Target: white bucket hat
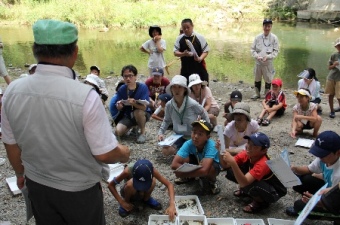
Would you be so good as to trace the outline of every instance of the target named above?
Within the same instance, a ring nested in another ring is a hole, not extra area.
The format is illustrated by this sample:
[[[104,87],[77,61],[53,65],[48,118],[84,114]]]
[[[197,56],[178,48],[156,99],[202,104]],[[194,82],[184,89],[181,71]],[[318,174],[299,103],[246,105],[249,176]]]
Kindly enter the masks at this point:
[[[186,88],[187,90],[187,94],[191,93],[190,92],[190,88],[188,88],[187,84],[187,80],[184,76],[180,75],[175,75],[172,79],[170,84],[166,87],[166,93],[170,94],[172,97],[171,87],[174,85],[179,85]]]
[[[202,81],[199,75],[197,74],[193,74],[189,76],[189,83],[188,87],[190,88],[194,85],[198,84],[207,85],[208,82],[206,81]]]
[[[248,121],[251,121],[250,112],[250,108],[248,104],[243,102],[239,102],[235,104],[235,105],[231,116],[233,121],[234,117],[234,113],[235,114],[237,113],[242,114],[246,116]]]
[[[84,82],[86,81],[94,85],[99,88],[99,85],[96,78],[97,76],[92,74],[88,74],[90,75],[87,75]]]

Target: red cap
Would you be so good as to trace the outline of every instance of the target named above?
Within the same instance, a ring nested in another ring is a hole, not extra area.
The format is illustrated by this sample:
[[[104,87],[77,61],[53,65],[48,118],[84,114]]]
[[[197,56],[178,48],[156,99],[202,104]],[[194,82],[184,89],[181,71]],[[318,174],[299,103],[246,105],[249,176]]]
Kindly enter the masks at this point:
[[[272,84],[282,87],[282,80],[277,78],[276,78],[272,80],[271,84]]]

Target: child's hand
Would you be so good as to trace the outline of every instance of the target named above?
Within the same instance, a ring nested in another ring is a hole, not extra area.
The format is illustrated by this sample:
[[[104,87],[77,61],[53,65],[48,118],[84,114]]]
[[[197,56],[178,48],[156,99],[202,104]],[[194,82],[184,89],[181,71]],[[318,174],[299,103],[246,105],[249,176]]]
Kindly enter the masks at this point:
[[[294,130],[295,131],[291,131],[290,136],[295,139],[296,137],[296,131]]]
[[[121,205],[125,210],[129,212],[129,211],[133,210],[134,206],[134,205],[125,201],[121,204]]]
[[[157,35],[153,38],[156,43],[158,41],[161,40],[161,35]]]
[[[174,221],[175,217],[177,214],[176,209],[174,204],[172,204],[165,210],[165,214],[169,215],[169,217],[170,221]]]
[[[164,139],[164,135],[158,135],[158,141],[163,141]]]
[[[221,143],[220,145],[220,140],[218,139],[215,143],[215,148],[219,151],[220,151]]]
[[[235,160],[233,156],[228,152],[226,151],[223,155],[222,157],[223,161],[229,164],[230,165],[235,162]]]
[[[310,197],[311,199],[313,195],[307,191],[308,192],[304,192],[302,197],[302,201],[305,203],[307,203],[310,199]]]

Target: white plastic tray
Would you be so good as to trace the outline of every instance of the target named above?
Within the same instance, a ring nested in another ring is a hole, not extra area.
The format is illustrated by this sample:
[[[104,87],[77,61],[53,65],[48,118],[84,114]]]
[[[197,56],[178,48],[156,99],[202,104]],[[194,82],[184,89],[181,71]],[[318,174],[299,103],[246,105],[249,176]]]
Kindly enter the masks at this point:
[[[207,221],[206,216],[202,215],[179,215],[178,218],[178,225],[184,225],[182,224],[186,221],[188,224],[189,225],[207,225]]]
[[[6,178],[6,181],[9,187],[13,194],[14,195],[21,194],[21,192],[17,185],[17,179],[15,175],[14,177]]]
[[[294,225],[294,222],[296,221],[288,220],[278,219],[272,218],[268,218],[267,220],[269,225]]]
[[[265,225],[264,221],[261,219],[235,219],[235,225],[246,225],[244,224],[249,225]]]
[[[177,222],[177,218],[172,222],[173,221],[169,221],[169,216],[167,215],[150,215],[149,218],[148,225],[175,225],[179,224]]]
[[[112,181],[113,178],[116,177],[122,173],[124,169],[124,165],[119,163],[115,163],[117,164],[108,164],[108,165],[110,169],[110,175],[107,181],[108,182]]]
[[[204,211],[200,203],[199,199],[197,195],[189,195],[185,196],[175,196],[175,202],[176,210],[178,215],[204,215]]]
[[[207,218],[207,221],[208,225],[210,224],[221,225],[234,225],[235,223],[235,222],[234,218]]]

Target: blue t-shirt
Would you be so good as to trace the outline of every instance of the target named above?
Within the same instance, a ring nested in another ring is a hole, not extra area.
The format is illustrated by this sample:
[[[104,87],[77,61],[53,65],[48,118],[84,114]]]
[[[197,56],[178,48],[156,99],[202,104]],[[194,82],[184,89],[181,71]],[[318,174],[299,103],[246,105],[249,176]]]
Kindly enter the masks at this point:
[[[194,156],[198,157],[199,161],[200,161],[204,158],[212,158],[215,162],[219,163],[219,155],[218,151],[215,147],[215,143],[213,140],[209,139],[208,140],[202,152],[201,153],[196,151],[196,148],[193,143],[192,140],[189,140],[184,143],[177,153],[177,155],[181,157],[182,158],[188,158],[190,154],[194,155]]]
[[[122,100],[127,100],[130,95],[130,98],[133,94],[133,92],[135,92],[134,96],[132,97],[136,100],[145,100],[150,101],[149,98],[149,92],[148,88],[145,84],[141,83],[140,82],[138,88],[134,91],[132,91],[127,89],[127,85],[125,84],[120,87],[116,94],[117,95],[115,99],[116,102]],[[125,106],[123,110],[125,115],[130,116],[130,115],[132,111],[132,107],[127,107]],[[147,107],[146,112],[152,113],[149,107]]]

